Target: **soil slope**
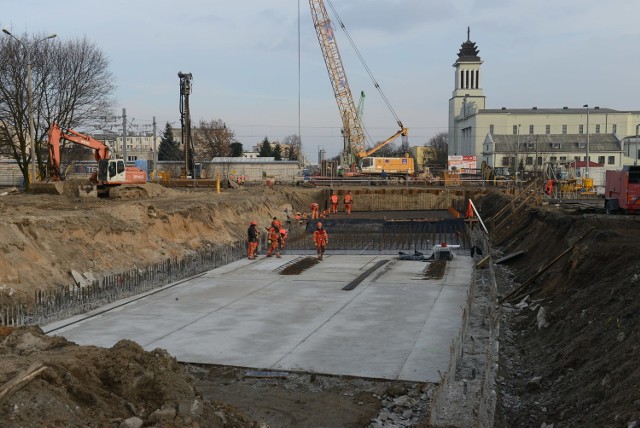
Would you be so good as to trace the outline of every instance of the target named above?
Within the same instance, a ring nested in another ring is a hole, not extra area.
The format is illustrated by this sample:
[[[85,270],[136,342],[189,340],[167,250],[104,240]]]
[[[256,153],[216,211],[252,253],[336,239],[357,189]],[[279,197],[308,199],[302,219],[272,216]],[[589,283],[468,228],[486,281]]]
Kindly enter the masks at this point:
[[[539,427],[544,425],[618,427],[637,426],[640,422],[640,266],[640,216],[610,216],[592,213],[566,206],[546,205],[514,216],[494,244],[499,256],[525,250],[524,255],[508,263],[497,266],[499,289],[503,298],[499,372],[498,381],[499,401],[495,426],[528,426]],[[483,204],[488,214],[503,204],[496,200],[504,198],[496,195],[484,199]],[[541,270],[545,270],[541,276],[508,298],[509,294]]]
[[[147,186],[153,197],[136,201],[106,200],[47,195],[12,194],[0,197],[0,305],[16,302],[31,302],[36,288],[45,290],[73,285],[72,269],[80,273],[91,272],[95,277],[128,270],[188,254],[208,245],[225,245],[244,238],[249,221],[254,219],[263,225],[269,225],[273,216],[284,217],[283,206],[307,207],[316,192],[312,190],[276,190],[264,187],[246,188],[218,193],[213,190],[201,191],[173,190],[149,183]]]

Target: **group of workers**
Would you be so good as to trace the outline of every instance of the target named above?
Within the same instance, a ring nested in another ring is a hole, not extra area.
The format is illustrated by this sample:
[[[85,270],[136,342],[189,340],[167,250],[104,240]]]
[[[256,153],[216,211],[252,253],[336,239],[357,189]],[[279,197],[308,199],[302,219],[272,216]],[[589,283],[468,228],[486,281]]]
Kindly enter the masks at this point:
[[[288,234],[287,230],[283,228],[282,223],[274,216],[270,226],[266,227],[268,244],[266,257],[271,257],[274,253],[277,258],[281,257],[280,250],[284,250],[286,246],[286,241]],[[316,202],[310,203],[310,214],[297,212],[295,215],[295,221],[299,224],[306,223],[308,219],[315,220],[327,217],[331,213],[338,213],[339,198],[335,190],[331,195],[329,200],[330,208],[320,212],[320,205]],[[248,259],[252,260],[257,258],[258,246],[260,238],[260,232],[255,221],[251,221],[247,233],[248,246],[247,255]],[[322,260],[328,243],[328,235],[321,222],[317,222],[313,235],[318,260]],[[352,211],[352,206],[354,201],[351,191],[347,191],[343,199],[343,202],[346,214],[350,215]],[[287,210],[287,223],[293,222]]]
[[[266,228],[267,232],[268,247],[266,257],[271,257],[275,253],[276,258],[281,258],[280,250],[286,249],[286,240],[288,236],[288,232],[282,227],[282,223],[275,217],[274,217],[270,226]],[[258,248],[260,236],[260,232],[257,226],[256,220],[250,222],[247,234],[248,247],[247,254],[248,259],[252,260],[257,258]],[[322,260],[328,243],[328,235],[321,222],[318,222],[314,231],[313,237],[317,253],[318,260]]]

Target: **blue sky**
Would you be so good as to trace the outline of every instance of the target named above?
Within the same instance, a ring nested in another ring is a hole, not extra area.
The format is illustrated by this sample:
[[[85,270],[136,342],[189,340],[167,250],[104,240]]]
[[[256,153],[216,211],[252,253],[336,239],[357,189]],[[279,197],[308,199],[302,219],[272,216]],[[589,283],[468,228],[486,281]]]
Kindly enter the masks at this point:
[[[234,131],[247,150],[266,136],[273,141],[301,131],[304,153],[314,162],[321,146],[330,157],[338,154],[342,146],[340,117],[316,37],[307,0],[207,0],[157,1],[143,0],[92,2],[73,0],[0,0],[0,26],[17,35],[57,33],[60,39],[88,38],[107,54],[116,83],[116,116],[125,108],[133,129],[149,130],[154,115],[161,129],[167,121],[180,127],[178,71],[193,73],[193,89],[190,99],[192,121],[221,119]],[[448,101],[454,88],[453,66],[461,44],[466,40],[467,25],[484,61],[482,87],[487,98],[487,107],[578,107],[586,104],[623,110],[638,110],[640,89],[640,0],[535,0],[333,0],[332,2],[371,71],[404,125],[410,130],[410,145],[424,145],[433,135],[447,130]],[[376,142],[396,133],[398,126],[342,31],[336,30],[337,41],[356,104],[360,91],[365,91],[364,124],[371,139]],[[298,10],[300,10],[300,35],[298,39]]]

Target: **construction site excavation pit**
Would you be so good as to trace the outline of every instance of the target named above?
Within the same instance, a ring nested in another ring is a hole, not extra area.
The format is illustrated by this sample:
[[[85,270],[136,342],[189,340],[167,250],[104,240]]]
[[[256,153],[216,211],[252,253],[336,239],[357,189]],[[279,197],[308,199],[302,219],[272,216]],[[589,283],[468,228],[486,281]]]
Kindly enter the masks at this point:
[[[206,373],[211,370],[236,370],[240,377],[274,381],[282,376],[321,376],[349,381],[361,379],[376,385],[392,382],[420,392],[413,404],[416,418],[425,417],[430,397],[450,365],[452,340],[459,335],[475,262],[470,250],[473,244],[464,220],[444,210],[430,211],[360,212],[352,216],[342,214],[321,220],[329,233],[329,247],[322,262],[317,259],[312,240],[315,221],[288,224],[289,238],[280,258],[266,256],[264,244],[256,260],[239,259],[187,279],[158,288],[142,296],[135,296],[71,318],[48,324],[43,330],[49,334],[59,335],[78,344],[111,348],[123,339],[134,341],[148,351],[161,347],[186,366],[206,385]],[[434,260],[434,249],[444,245],[451,249],[449,260]],[[433,265],[438,267],[439,275],[429,275]]]
[[[317,260],[311,239],[313,224],[290,225],[290,238],[280,258],[266,256],[264,249],[256,260],[241,259],[156,290],[152,293],[112,303],[113,309],[106,307],[46,326],[45,331],[63,336],[79,344],[110,347],[122,339],[134,340],[148,350],[163,348],[183,363],[213,364],[279,371],[289,371],[420,382],[437,382],[449,364],[449,346],[460,327],[462,306],[467,296],[473,265],[464,221],[446,212],[387,212],[370,219],[332,218],[323,221],[330,235],[329,248],[322,262]],[[425,276],[431,262],[433,247],[444,243],[453,249],[454,259],[448,261],[439,280]]]

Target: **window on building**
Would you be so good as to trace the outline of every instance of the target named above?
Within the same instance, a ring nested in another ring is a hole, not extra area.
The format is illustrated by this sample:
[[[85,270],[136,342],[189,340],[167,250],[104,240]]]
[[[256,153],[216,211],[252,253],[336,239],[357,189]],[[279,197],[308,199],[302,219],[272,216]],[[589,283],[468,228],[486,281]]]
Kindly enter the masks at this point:
[[[565,156],[560,156],[560,162],[565,162],[567,161],[567,157]]]
[[[513,135],[517,135],[518,133],[518,127],[517,125],[513,125]]]
[[[578,146],[580,149],[585,149],[586,147],[586,142],[580,142],[579,141]]]
[[[550,125],[546,125],[545,130],[545,132],[548,136],[551,132],[551,127]]]
[[[494,125],[492,124],[490,125],[489,126],[489,132],[492,136],[494,133]]]
[[[600,126],[601,125],[597,124],[595,126],[595,133],[598,134],[600,133]]]
[[[534,134],[534,125],[529,125],[529,134],[532,135]]]
[[[128,155],[127,158],[127,162],[133,162],[137,160],[137,156],[133,155]]]
[[[617,124],[612,124],[612,133],[615,134],[617,133]]]
[[[598,163],[604,165],[605,163],[605,156],[598,156]]]
[[[584,134],[584,125],[580,124],[579,127],[579,134]]]
[[[608,160],[607,164],[610,165],[614,165],[615,163],[615,156],[608,156]]]
[[[558,142],[553,142],[555,143],[551,143],[552,148],[555,149],[560,149],[560,143]]]
[[[549,158],[551,163],[552,161],[553,163],[557,162],[557,158],[556,156],[552,156]]]
[[[502,159],[501,165],[504,166],[509,166],[510,164],[509,160],[511,159],[507,156],[503,156]]]
[[[543,164],[543,158],[541,157],[537,157],[537,165],[540,166]]]
[[[535,143],[532,142],[528,142],[526,145],[527,149],[535,149]]]
[[[567,134],[567,125],[562,125],[562,134]]]
[[[579,156],[574,156],[574,161],[580,161],[581,159],[581,157]]]
[[[533,157],[526,157],[526,158],[525,162],[527,166],[533,165]]]

